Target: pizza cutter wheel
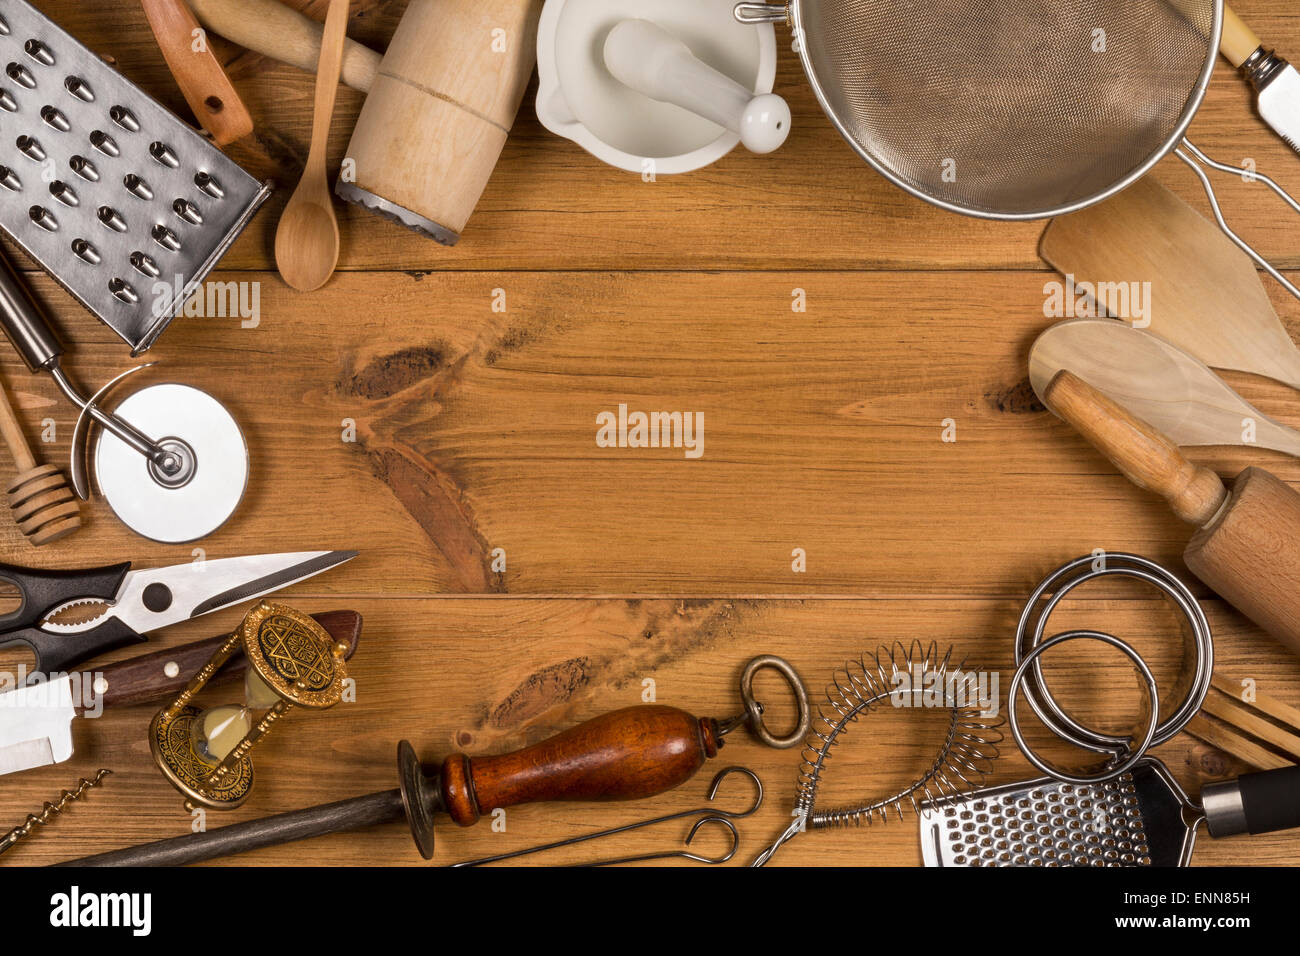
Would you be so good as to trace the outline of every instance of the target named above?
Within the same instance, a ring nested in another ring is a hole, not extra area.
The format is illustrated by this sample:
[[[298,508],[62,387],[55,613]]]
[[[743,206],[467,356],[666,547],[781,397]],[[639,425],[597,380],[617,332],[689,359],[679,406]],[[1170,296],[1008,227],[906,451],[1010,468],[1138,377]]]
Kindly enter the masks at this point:
[[[226,408],[208,393],[181,383],[151,385],[127,397],[116,408],[112,417],[125,421],[171,455],[180,466],[164,469],[107,428],[101,430],[94,444],[94,469],[100,492],[119,519],[136,533],[162,543],[182,543],[202,538],[219,528],[237,509],[248,481],[248,452],[241,430]]]

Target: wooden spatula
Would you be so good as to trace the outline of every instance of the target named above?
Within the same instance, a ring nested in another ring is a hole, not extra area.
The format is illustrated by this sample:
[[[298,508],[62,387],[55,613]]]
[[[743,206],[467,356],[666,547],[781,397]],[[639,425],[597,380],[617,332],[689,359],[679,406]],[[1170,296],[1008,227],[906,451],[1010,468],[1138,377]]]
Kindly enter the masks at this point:
[[[1150,331],[1214,368],[1238,370],[1262,375],[1300,389],[1300,355],[1274,310],[1254,265],[1205,217],[1147,176],[1111,199],[1051,221],[1040,243],[1040,255],[1062,273],[1088,283],[1151,283]],[[1097,301],[1111,314],[1117,315],[1118,297],[1102,289]]]

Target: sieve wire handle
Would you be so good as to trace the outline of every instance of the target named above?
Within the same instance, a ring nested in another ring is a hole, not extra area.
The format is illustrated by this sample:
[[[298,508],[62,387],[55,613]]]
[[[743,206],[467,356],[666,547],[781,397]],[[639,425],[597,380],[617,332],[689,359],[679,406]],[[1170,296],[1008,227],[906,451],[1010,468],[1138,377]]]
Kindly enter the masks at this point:
[[[1211,158],[1185,138],[1173,152],[1193,170],[1200,180],[1205,191],[1218,226],[1231,241],[1286,289],[1293,296],[1300,300],[1300,290],[1266,259],[1229,227],[1222,213],[1215,190],[1204,168],[1208,167],[1232,175],[1242,175],[1249,181],[1259,181],[1266,185],[1295,211],[1300,214],[1300,203],[1267,175],[1222,163]]]
[[[743,24],[791,23],[791,5],[784,3],[739,2],[733,9],[734,19]]]

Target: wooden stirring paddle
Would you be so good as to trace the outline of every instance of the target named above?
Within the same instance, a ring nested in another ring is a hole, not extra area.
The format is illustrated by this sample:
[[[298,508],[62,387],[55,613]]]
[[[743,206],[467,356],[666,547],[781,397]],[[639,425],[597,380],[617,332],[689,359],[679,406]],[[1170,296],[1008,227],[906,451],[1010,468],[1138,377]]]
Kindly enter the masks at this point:
[[[275,257],[278,270],[287,284],[300,291],[311,291],[325,285],[336,267],[340,242],[339,231],[326,171],[326,150],[340,75],[350,0],[332,0],[327,15],[316,79],[312,139],[304,173],[279,222],[275,243]]]
[[[1273,308],[1254,264],[1211,222],[1148,176],[1106,201],[1051,221],[1040,242],[1040,255],[1059,271],[1081,282],[1122,284],[1103,289],[1097,300],[1114,317],[1125,318],[1114,305],[1120,293],[1130,297],[1133,283],[1150,283],[1151,298],[1148,330],[1192,355],[1212,368],[1238,370],[1270,377],[1300,390],[1300,354]]]

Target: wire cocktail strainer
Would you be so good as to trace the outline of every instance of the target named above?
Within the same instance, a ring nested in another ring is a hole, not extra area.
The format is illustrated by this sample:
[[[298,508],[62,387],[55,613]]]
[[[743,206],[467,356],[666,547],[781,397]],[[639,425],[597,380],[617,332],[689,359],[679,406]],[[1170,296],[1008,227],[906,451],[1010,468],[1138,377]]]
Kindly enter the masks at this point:
[[[793,28],[797,49],[814,93],[828,117],[863,159],[889,180],[917,197],[955,212],[992,219],[1037,219],[1068,213],[1106,198],[1135,181],[1172,150],[1198,173],[1225,234],[1299,298],[1300,293],[1225,225],[1204,167],[1240,175],[1243,170],[1215,162],[1183,138],[1207,88],[1220,42],[1223,0],[975,0],[792,0],[787,3],[738,3],[734,15],[743,23],[786,22]],[[1253,174],[1299,211],[1300,206],[1268,177]]]

